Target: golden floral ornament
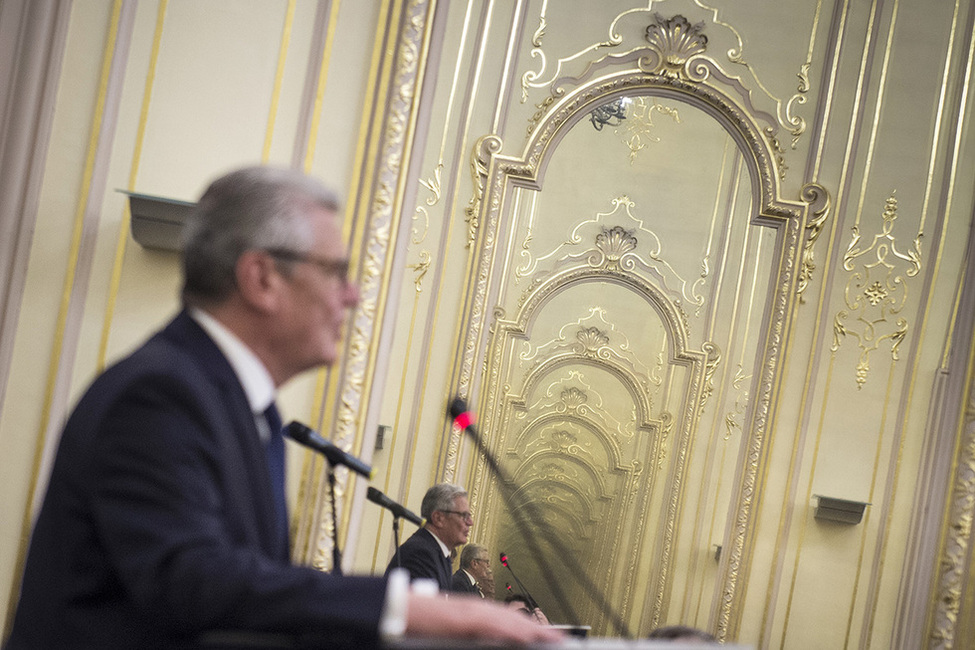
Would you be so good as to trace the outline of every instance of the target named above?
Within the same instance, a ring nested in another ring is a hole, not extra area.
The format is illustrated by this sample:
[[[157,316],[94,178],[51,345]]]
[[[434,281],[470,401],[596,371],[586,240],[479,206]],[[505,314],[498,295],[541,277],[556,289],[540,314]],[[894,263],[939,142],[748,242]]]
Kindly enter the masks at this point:
[[[853,236],[843,260],[843,266],[849,273],[844,295],[845,307],[834,315],[832,352],[840,348],[842,340],[849,336],[857,342],[859,353],[855,369],[855,378],[858,389],[866,383],[870,370],[870,356],[884,341],[889,341],[891,360],[899,360],[899,347],[907,335],[909,324],[905,318],[896,316],[903,310],[908,298],[908,279],[917,275],[921,266],[920,231],[907,251],[900,250],[892,231],[897,215],[897,199],[892,195],[887,198],[881,218],[883,223],[880,230],[867,245],[863,245],[860,229],[856,224],[853,228]]]

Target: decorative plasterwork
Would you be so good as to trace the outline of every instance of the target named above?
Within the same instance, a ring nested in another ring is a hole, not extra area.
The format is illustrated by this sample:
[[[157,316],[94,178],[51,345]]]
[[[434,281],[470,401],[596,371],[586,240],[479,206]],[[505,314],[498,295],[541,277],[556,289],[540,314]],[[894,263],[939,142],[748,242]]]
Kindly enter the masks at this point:
[[[644,274],[657,277],[670,300],[680,309],[685,327],[687,323],[684,305],[700,307],[705,303],[701,290],[707,278],[706,270],[694,281],[683,279],[667,260],[663,250],[663,243],[655,232],[647,227],[643,220],[633,215],[634,202],[625,195],[612,200],[613,209],[581,222],[574,228],[566,240],[547,253],[534,258],[528,250],[522,250],[523,264],[515,270],[516,277],[523,278],[533,273],[545,262],[551,262],[554,270],[577,263],[584,258],[590,266],[632,270],[640,269]],[[545,278],[546,274],[536,274],[535,279],[522,298],[522,302]],[[586,235],[594,238],[586,241]],[[588,249],[581,247],[589,243]]]
[[[973,368],[968,367],[969,389],[960,429],[960,443],[958,447],[955,473],[948,493],[944,537],[935,579],[932,617],[927,644],[928,648],[947,649],[955,647],[956,629],[965,591],[966,569],[970,564],[973,524],[975,520],[975,383],[971,382]]]
[[[899,357],[898,350],[910,327],[906,319],[894,317],[901,312],[908,298],[907,278],[916,276],[921,268],[920,231],[914,239],[912,247],[905,252],[899,251],[892,231],[897,215],[897,200],[892,195],[886,201],[882,216],[883,225],[867,247],[861,248],[861,238],[858,226],[853,226],[853,236],[843,259],[843,268],[850,272],[844,294],[846,309],[838,311],[834,318],[832,352],[838,351],[844,337],[848,335],[855,339],[860,351],[855,373],[858,390],[865,384],[870,369],[869,356],[885,341],[891,341],[891,357],[895,362]]]
[[[809,204],[809,211],[812,215],[806,226],[807,233],[802,256],[802,264],[799,275],[797,290],[801,302],[805,302],[805,292],[816,268],[813,247],[821,232],[829,213],[831,205],[829,193],[826,189],[817,184],[810,183],[803,186],[800,195],[803,201]]]
[[[742,418],[741,462],[721,566],[720,597],[715,609],[715,626],[721,637],[736,634],[742,597],[737,584],[752,559],[749,545],[754,500],[760,486],[761,466],[777,383],[778,366],[791,324],[808,202],[786,201],[780,195],[781,150],[774,138],[775,116],[756,109],[739,79],[724,73],[716,63],[701,55],[690,56],[676,72],[672,67],[664,74],[665,57],[644,45],[637,51],[613,57],[607,55],[575,76],[563,75],[551,80],[551,95],[534,117],[521,155],[502,155],[502,142],[496,135],[482,136],[471,156],[475,190],[468,211],[477,252],[470,271],[469,308],[460,327],[462,353],[452,391],[469,398],[476,369],[484,368],[487,373],[476,382],[485,389],[479,400],[483,430],[509,420],[502,394],[512,388],[500,373],[506,342],[517,327],[526,332],[522,315],[509,322],[503,310],[496,310],[490,340],[484,337],[491,269],[500,253],[496,249],[498,233],[515,187],[540,189],[547,161],[565,133],[595,107],[619,97],[642,95],[683,102],[712,116],[731,136],[741,152],[751,181],[754,210],[751,222],[780,228],[777,259],[770,269],[770,301],[758,349],[747,416]],[[670,299],[653,286],[642,284],[634,271],[607,264],[559,270],[532,287],[518,307],[519,314],[531,314],[550,288],[592,280],[629,286],[639,295],[657,295],[654,306],[668,325],[670,340],[681,341],[671,359],[688,353],[682,316]],[[659,557],[655,557],[647,608],[655,613],[648,620],[652,625],[667,607],[674,556],[675,524],[679,514],[687,454],[678,452],[668,463],[676,480],[666,489]],[[669,448],[685,451],[706,394],[702,357],[699,380],[689,382],[685,398],[688,409],[677,417]],[[616,259],[625,259],[627,235],[608,228],[603,242],[607,263],[615,257],[609,251],[622,252]],[[457,448],[459,432],[453,431],[449,449]],[[483,498],[476,487],[471,500]],[[475,486],[483,484],[475,473]],[[593,70],[603,75],[593,80]],[[654,457],[662,451],[655,445]]]
[[[366,387],[375,367],[376,341],[380,332],[378,325],[384,303],[379,297],[385,293],[384,271],[396,230],[395,212],[402,200],[402,160],[408,157],[415,98],[420,82],[421,51],[430,23],[430,0],[411,0],[404,9],[403,25],[393,52],[390,86],[397,91],[389,95],[382,130],[377,136],[380,140],[376,179],[365,207],[366,229],[358,284],[361,298],[348,332],[348,347],[341,373],[340,399],[333,418],[333,442],[349,451],[361,434],[359,427],[364,420]],[[296,549],[308,548],[300,559],[322,569],[331,568],[334,531],[329,500],[325,496],[330,488],[322,472],[312,477],[314,494],[299,494],[301,521],[297,530],[307,533],[307,540],[296,539]],[[345,468],[337,468],[336,498],[340,515],[345,498],[349,475]]]
[[[528,101],[530,89],[546,89],[550,93],[537,104],[537,111],[528,129],[529,136],[540,119],[565,92],[566,85],[578,85],[593,78],[600,70],[626,62],[639,60],[640,69],[675,77],[694,78],[692,69],[705,61],[716,77],[737,95],[742,105],[755,115],[762,113],[768,117],[768,136],[778,146],[776,132],[780,126],[790,132],[793,149],[806,128],[805,120],[795,113],[796,108],[804,103],[810,87],[808,73],[810,63],[803,64],[797,74],[799,81],[796,92],[786,101],[778,99],[765,87],[752,67],[745,59],[743,42],[739,33],[729,24],[718,19],[718,10],[695,0],[695,4],[711,13],[710,26],[702,22],[693,24],[681,15],[667,17],[649,9],[632,9],[621,13],[611,23],[606,40],[594,43],[579,51],[558,60],[548,72],[548,58],[542,46],[546,26],[544,10],[532,41],[531,57],[539,62],[540,68],[525,72],[522,77],[522,102]],[[720,27],[723,34],[731,38],[733,45],[728,48],[714,48],[726,52],[727,63],[745,68],[749,75],[748,83],[744,83],[741,77],[726,72],[718,61],[707,56],[709,40],[704,31],[708,28]],[[752,86],[756,86],[764,96],[760,101],[773,104],[768,111],[760,111],[754,104]],[[627,38],[638,31],[643,34],[644,43],[632,42]],[[633,27],[642,24],[643,29],[638,30]]]
[[[629,99],[626,120],[614,131],[622,137],[622,142],[630,151],[629,157],[631,164],[635,162],[637,155],[653,143],[659,142],[660,138],[655,135],[655,124],[653,118],[654,112],[669,117],[676,123],[680,124],[681,120],[678,108],[666,106],[658,102],[656,98],[636,97]]]

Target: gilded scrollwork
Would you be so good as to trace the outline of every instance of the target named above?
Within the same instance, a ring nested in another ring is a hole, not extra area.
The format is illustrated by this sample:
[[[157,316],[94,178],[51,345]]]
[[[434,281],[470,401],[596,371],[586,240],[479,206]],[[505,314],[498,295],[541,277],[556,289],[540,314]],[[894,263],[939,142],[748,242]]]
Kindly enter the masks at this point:
[[[776,112],[778,123],[790,132],[793,137],[791,147],[795,149],[800,138],[806,129],[806,120],[794,112],[796,107],[806,103],[806,96],[810,88],[808,72],[812,62],[807,62],[801,65],[797,76],[799,80],[795,93],[785,102],[773,96],[763,84],[754,69],[744,58],[744,45],[741,36],[733,26],[718,19],[718,10],[705,4],[699,0],[694,0],[696,4],[702,8],[712,12],[712,18],[714,23],[727,29],[736,38],[736,45],[727,51],[728,62],[745,67],[752,76],[757,86],[772,100],[776,103]]]
[[[843,268],[850,272],[844,294],[846,309],[839,310],[834,317],[832,351],[836,353],[846,335],[854,338],[860,350],[854,376],[859,390],[866,383],[870,368],[870,355],[885,341],[890,341],[891,358],[895,361],[899,359],[899,346],[906,336],[910,325],[904,318],[892,318],[900,313],[908,299],[906,279],[917,275],[921,269],[920,233],[915,237],[912,248],[905,252],[899,251],[892,231],[897,215],[897,201],[892,194],[886,201],[882,216],[883,224],[879,233],[874,236],[869,246],[861,247],[861,238],[858,225],[853,227],[853,235],[843,260]]]
[[[805,293],[816,267],[813,248],[820,235],[831,208],[831,203],[828,191],[820,185],[811,183],[803,186],[800,193],[801,199],[808,204],[812,217],[806,224],[807,235],[803,249],[801,266],[798,278],[797,292],[801,302],[805,302]]]
[[[429,269],[432,262],[432,257],[430,253],[424,250],[419,253],[419,260],[415,263],[406,266],[414,271],[414,283],[416,292],[420,294],[422,286],[422,281],[424,277]]]
[[[475,145],[471,158],[471,174],[473,186],[473,195],[468,205],[465,209],[465,221],[468,225],[468,234],[467,247],[469,248],[474,242],[479,224],[478,220],[488,171],[487,167],[491,154],[501,151],[502,143],[501,139],[493,135],[488,135],[480,138]]]
[[[424,240],[429,227],[430,221],[428,208],[435,206],[440,201],[442,194],[442,173],[444,165],[441,160],[435,168],[432,177],[428,179],[420,179],[418,182],[432,194],[424,200],[424,205],[417,206],[414,213],[412,233],[412,243],[419,244]],[[417,217],[422,217],[422,229],[417,226]]]
[[[615,130],[622,138],[622,142],[629,150],[629,158],[632,165],[635,161],[638,153],[647,148],[650,143],[660,142],[660,138],[655,135],[655,124],[653,118],[654,113],[670,117],[675,123],[680,124],[681,120],[679,108],[662,105],[657,99],[640,96],[628,99],[628,110],[625,121]]]
[[[732,389],[737,392],[733,408],[726,414],[725,419],[726,432],[724,440],[731,440],[734,430],[742,431],[742,425],[739,421],[740,416],[744,414],[747,407],[749,394],[747,390],[743,390],[744,381],[751,379],[751,375],[746,375],[743,370],[741,364],[738,364],[735,376],[732,381]]]
[[[560,65],[544,84],[540,71],[523,88],[551,86],[532,122],[524,152],[515,157],[494,152],[482,157],[483,166],[475,170],[476,195],[469,213],[478,219],[477,234],[485,243],[471,272],[471,309],[463,324],[463,357],[453,388],[463,395],[469,391],[474,370],[482,363],[487,373],[483,379],[484,429],[504,436],[511,425],[524,431],[536,413],[557,411],[566,420],[583,410],[593,413],[592,399],[580,382],[558,386],[554,395],[529,381],[549,382],[554,360],[573,354],[591,364],[614,368],[622,386],[639,386],[630,367],[596,353],[612,330],[594,325],[595,331],[578,326],[556,335],[547,333],[551,347],[531,339],[532,316],[565,287],[597,282],[620,286],[654,305],[672,346],[659,353],[668,367],[679,366],[688,377],[680,412],[652,430],[646,423],[650,411],[646,391],[634,390],[634,401],[642,399],[631,418],[646,449],[643,483],[653,483],[652,475],[665,465],[670,473],[661,479],[661,523],[645,605],[648,621],[667,612],[678,552],[676,533],[689,458],[689,445],[697,431],[700,404],[707,398],[704,376],[708,355],[690,346],[682,303],[695,304],[694,283],[686,282],[688,299],[675,279],[664,292],[653,273],[640,273],[635,251],[653,248],[650,236],[627,221],[609,222],[592,227],[574,248],[536,258],[518,270],[533,281],[522,293],[510,321],[500,316],[491,325],[489,343],[485,344],[483,331],[491,266],[499,261],[493,238],[507,225],[501,206],[513,205],[512,193],[541,183],[539,174],[565,130],[604,102],[633,95],[662,96],[684,102],[716,118],[739,147],[755,188],[753,219],[779,228],[777,265],[770,282],[766,327],[758,350],[748,422],[742,422],[742,453],[740,479],[731,509],[729,541],[722,558],[721,599],[715,612],[715,626],[721,636],[735,635],[744,590],[735,590],[751,558],[746,539],[751,528],[753,500],[762,479],[760,468],[780,356],[796,294],[796,262],[802,249],[802,204],[779,197],[779,180],[784,161],[774,133],[764,130],[776,117],[754,109],[749,91],[701,52],[689,55],[673,75],[632,68],[651,48],[645,42],[638,53],[619,57],[611,43],[586,55],[603,62],[577,60],[574,72]],[[650,521],[642,508],[649,496],[628,482],[625,489],[644,522]],[[594,81],[588,74],[601,66],[600,75],[616,63],[620,66]],[[631,585],[629,576],[616,576],[614,585]],[[656,262],[649,254],[640,253],[646,265]],[[545,391],[545,404],[533,400]],[[553,431],[575,431],[553,426]]]
[[[705,22],[692,24],[682,15],[666,17],[648,8],[625,10],[613,20],[606,40],[593,43],[573,54],[559,59],[547,76],[548,60],[541,46],[541,37],[545,28],[544,8],[530,55],[541,63],[539,69],[526,71],[522,76],[522,103],[528,101],[530,90],[547,88],[549,93],[536,104],[536,111],[529,121],[527,132],[530,137],[553,104],[566,94],[566,84],[578,85],[597,71],[611,65],[632,62],[645,72],[701,83],[714,74],[718,80],[734,89],[750,112],[756,115],[763,113],[770,116],[770,124],[787,130],[792,136],[791,147],[795,149],[807,123],[795,110],[806,101],[810,86],[808,72],[811,62],[805,62],[797,72],[798,82],[795,93],[786,101],[776,98],[764,85],[752,65],[745,60],[743,40],[734,27],[718,18],[718,10],[695,0],[695,4],[711,13],[711,25],[725,28],[736,44],[727,50],[727,63],[745,68],[750,76],[750,83],[775,105],[769,112],[759,111],[753,104],[753,93],[739,77],[725,71],[717,61],[707,57],[708,37],[704,34]],[[627,43],[621,24],[644,20],[644,44]],[[778,172],[784,174],[786,167],[783,160]]]
[[[720,350],[717,345],[709,341],[703,344],[702,349],[706,355],[704,378],[704,385],[699,406],[699,414],[703,412],[706,407],[708,401],[714,390],[714,376],[721,360]]]
[[[536,271],[543,262],[552,261],[554,268],[566,267],[583,258],[590,266],[618,270],[635,271],[639,267],[644,274],[657,277],[673,302],[680,307],[687,303],[698,307],[704,305],[704,296],[701,290],[707,280],[706,274],[692,281],[683,278],[663,256],[663,243],[657,234],[644,225],[644,221],[633,214],[634,202],[626,195],[612,199],[613,210],[597,213],[594,218],[583,221],[575,226],[565,241],[546,254],[533,259],[529,254],[527,262],[516,270],[516,276],[523,277],[535,272],[533,283],[523,295],[522,302],[548,277]],[[578,249],[591,236],[592,247],[584,250]],[[686,326],[686,314],[683,318]]]
[[[377,319],[380,295],[383,290],[384,262],[390,249],[394,206],[402,198],[397,195],[398,180],[403,172],[401,163],[419,81],[417,74],[421,48],[430,25],[429,0],[411,0],[404,9],[405,19],[394,50],[390,54],[393,63],[390,87],[398,90],[390,95],[382,130],[377,175],[366,210],[367,230],[358,280],[361,300],[349,326],[347,355],[342,370],[338,401],[332,421],[334,443],[344,449],[351,449],[359,433],[357,426],[362,407],[367,376],[375,365],[373,340],[378,334]],[[330,568],[335,536],[330,500],[321,497],[330,489],[323,476],[317,476],[317,495],[306,500],[304,515],[312,524],[300,528],[307,531],[306,559],[314,566],[324,569]],[[336,498],[336,519],[341,521],[347,492],[348,472],[341,468],[337,471]]]

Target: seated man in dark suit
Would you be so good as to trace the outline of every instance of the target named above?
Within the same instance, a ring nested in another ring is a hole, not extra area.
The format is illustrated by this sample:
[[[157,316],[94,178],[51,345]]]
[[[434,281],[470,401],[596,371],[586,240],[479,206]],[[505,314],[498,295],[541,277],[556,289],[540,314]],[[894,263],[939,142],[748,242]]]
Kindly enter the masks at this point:
[[[490,577],[491,573],[490,561],[486,547],[476,544],[469,544],[463,548],[460,557],[460,568],[453,574],[451,586],[451,590],[455,592],[475,594],[482,598],[486,596],[482,583]]]
[[[466,543],[473,521],[468,502],[467,493],[462,487],[447,483],[433,485],[426,493],[421,503],[421,515],[426,521],[426,525],[418,530],[400,546],[387,567],[386,576],[395,568],[402,567],[408,571],[411,580],[427,579],[435,581],[440,592],[448,592],[451,587],[451,553],[460,545]]]
[[[294,171],[257,167],[234,172],[215,181],[203,195],[187,226],[183,256],[183,312],[140,348],[102,374],[81,399],[64,428],[46,494],[32,536],[8,648],[189,648],[208,633],[224,630],[299,635],[321,647],[373,647],[383,634],[496,639],[525,643],[551,638],[543,627],[517,629],[479,598],[451,605],[409,593],[406,577],[337,577],[290,562],[280,418],[274,405],[277,388],[299,372],[336,361],[345,317],[359,300],[358,288],[350,278],[336,197],[316,180]]]

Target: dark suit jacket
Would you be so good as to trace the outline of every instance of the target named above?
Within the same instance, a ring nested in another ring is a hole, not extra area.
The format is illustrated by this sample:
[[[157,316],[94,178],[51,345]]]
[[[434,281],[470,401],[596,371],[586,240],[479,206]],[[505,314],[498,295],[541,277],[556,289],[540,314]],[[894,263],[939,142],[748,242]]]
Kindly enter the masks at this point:
[[[247,399],[227,360],[203,330],[184,311],[132,355],[100,375],[77,405],[63,432],[44,504],[34,529],[24,573],[20,599],[8,647],[183,647],[200,632],[215,629],[240,629],[353,639],[358,646],[375,642],[386,582],[378,578],[342,578],[290,564],[286,542],[275,531],[274,507],[266,458]]]
[[[476,595],[481,596],[481,592],[475,584],[472,584],[470,579],[463,569],[460,569],[452,575],[451,591]]]
[[[424,528],[420,528],[399,547],[399,561],[401,566],[409,571],[411,580],[422,578],[434,579],[437,583],[441,592],[446,592],[450,590],[452,569],[450,559],[445,557],[437,541],[432,534]],[[395,553],[386,570],[387,576],[391,569],[397,566],[397,558]]]

